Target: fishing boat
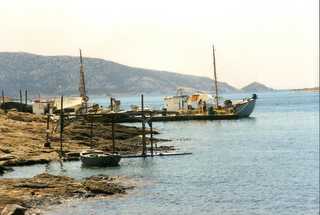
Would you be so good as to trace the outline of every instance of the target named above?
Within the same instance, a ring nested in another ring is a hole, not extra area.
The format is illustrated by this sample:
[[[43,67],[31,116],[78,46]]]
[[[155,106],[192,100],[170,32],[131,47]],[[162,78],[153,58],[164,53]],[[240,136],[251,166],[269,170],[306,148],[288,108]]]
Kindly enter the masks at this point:
[[[220,117],[226,116],[230,116],[226,119],[234,118],[232,119],[238,118],[242,118],[249,117],[253,111],[256,103],[257,95],[253,94],[251,98],[245,98],[241,100],[225,100],[223,104],[216,106],[213,96],[209,94],[203,93],[195,93],[191,95],[185,95],[169,96],[164,98],[165,108],[166,111],[179,113],[180,116],[185,115],[211,115],[218,116],[217,120],[222,118]]]
[[[214,78],[214,88],[215,94],[214,96],[204,92],[198,92],[188,95],[183,93],[183,89],[179,88],[176,96],[170,96],[164,98],[165,107],[163,108],[167,111],[177,112],[181,115],[212,115],[218,117],[211,117],[214,119],[232,119],[249,117],[254,109],[257,98],[258,98],[256,94],[253,94],[252,97],[246,98],[239,100],[224,100],[223,104],[218,103],[220,98],[218,92],[218,85],[216,68],[215,51],[213,45],[213,56]]]
[[[251,98],[245,98],[239,101],[225,100],[222,107],[219,103],[218,90],[218,85],[216,67],[215,50],[213,44],[213,65],[214,69],[215,93],[215,103],[216,103],[214,111],[218,113],[222,110],[222,113],[226,112],[230,112],[235,115],[239,118],[249,117],[250,115],[253,111],[255,106],[256,100],[258,98],[256,94],[253,94]]]
[[[119,154],[109,153],[104,152],[99,150],[87,150],[89,151],[84,151],[80,153],[80,158],[84,166],[91,166],[104,167],[108,167],[119,166],[119,163],[121,159],[121,157]]]
[[[251,98],[246,98],[241,101],[240,101],[233,103],[231,107],[233,108],[234,112],[234,114],[238,116],[238,118],[242,118],[249,117],[253,111],[254,109],[257,97],[256,93],[255,95],[254,93]]]

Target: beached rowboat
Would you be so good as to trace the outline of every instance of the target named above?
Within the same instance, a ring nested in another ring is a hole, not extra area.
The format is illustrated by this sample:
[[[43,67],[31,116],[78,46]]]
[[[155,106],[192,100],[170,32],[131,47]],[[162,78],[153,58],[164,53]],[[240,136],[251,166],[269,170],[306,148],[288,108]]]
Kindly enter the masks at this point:
[[[80,158],[84,166],[93,166],[106,167],[119,166],[119,163],[121,159],[121,156],[117,154],[106,153],[102,151],[98,150],[92,150],[90,151],[85,151],[80,153]]]

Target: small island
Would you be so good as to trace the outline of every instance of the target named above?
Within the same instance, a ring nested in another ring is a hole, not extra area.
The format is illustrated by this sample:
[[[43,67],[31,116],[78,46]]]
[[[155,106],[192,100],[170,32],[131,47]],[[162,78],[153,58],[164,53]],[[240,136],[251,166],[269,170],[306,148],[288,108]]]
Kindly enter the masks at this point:
[[[276,91],[272,88],[268,87],[265,85],[261,83],[256,82],[252,82],[254,83],[249,84],[242,88],[241,87],[241,91],[246,92],[254,93],[263,92],[271,92]]]

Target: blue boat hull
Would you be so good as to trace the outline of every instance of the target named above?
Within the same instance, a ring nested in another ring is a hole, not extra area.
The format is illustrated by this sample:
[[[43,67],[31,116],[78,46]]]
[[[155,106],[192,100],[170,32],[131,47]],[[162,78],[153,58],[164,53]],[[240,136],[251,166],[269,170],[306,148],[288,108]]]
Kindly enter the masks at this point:
[[[255,107],[256,99],[250,98],[243,102],[235,105],[235,114],[239,117],[237,118],[242,118],[249,117],[253,111]]]

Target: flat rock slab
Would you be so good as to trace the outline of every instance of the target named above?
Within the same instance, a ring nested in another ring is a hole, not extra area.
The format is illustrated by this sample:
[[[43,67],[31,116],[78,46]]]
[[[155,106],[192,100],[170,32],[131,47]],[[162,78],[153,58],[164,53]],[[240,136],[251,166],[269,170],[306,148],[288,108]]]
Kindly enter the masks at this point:
[[[0,155],[0,161],[8,160],[16,158],[15,157],[15,156],[7,154],[3,155]]]
[[[0,175],[1,175],[8,171],[12,171],[14,170],[10,167],[8,167],[2,166],[0,164]]]
[[[7,204],[4,208],[1,213],[1,215],[24,215],[27,209],[27,208],[21,206],[16,204]]]
[[[100,176],[94,176],[81,180],[77,180],[70,177],[53,175],[45,173],[42,173],[31,178],[25,179],[0,179],[0,211],[4,209],[9,204],[17,204],[26,208],[35,208],[53,204],[57,204],[66,199],[80,198],[84,198],[117,194],[124,194],[130,187],[125,185],[125,179],[120,177]]]

